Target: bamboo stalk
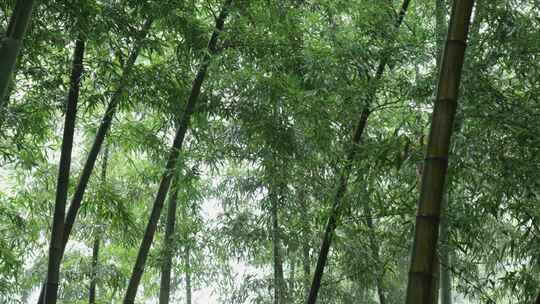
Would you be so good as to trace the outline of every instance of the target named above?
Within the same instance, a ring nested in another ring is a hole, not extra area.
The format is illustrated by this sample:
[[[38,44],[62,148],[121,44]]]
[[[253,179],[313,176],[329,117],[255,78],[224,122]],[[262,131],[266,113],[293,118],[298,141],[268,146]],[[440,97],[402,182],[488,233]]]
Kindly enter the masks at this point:
[[[457,105],[457,101],[462,67],[464,59],[470,19],[474,3],[474,0],[456,0],[454,3],[440,70],[435,106],[432,116],[431,125],[422,175],[421,189],[416,220],[415,233],[409,275],[406,304],[433,304],[437,302],[437,291],[434,287],[437,280],[438,262],[436,251],[439,229],[439,224],[444,186],[446,175],[450,142]]]

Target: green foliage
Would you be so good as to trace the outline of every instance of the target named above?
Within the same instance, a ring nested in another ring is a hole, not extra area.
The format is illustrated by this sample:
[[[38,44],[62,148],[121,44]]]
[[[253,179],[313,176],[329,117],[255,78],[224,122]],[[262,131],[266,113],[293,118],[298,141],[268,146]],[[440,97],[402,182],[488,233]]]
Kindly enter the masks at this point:
[[[219,303],[272,303],[274,287],[274,241],[279,243],[288,303],[304,303],[340,172],[345,164],[345,153],[362,107],[369,101],[372,111],[349,180],[344,216],[339,222],[320,291],[319,303],[378,303],[378,287],[385,291],[387,303],[403,303],[421,168],[437,76],[437,51],[440,46],[435,27],[435,0],[413,1],[400,31],[390,31],[401,2],[395,1],[239,1],[234,2],[194,114],[177,169],[180,177],[174,250],[171,303],[185,302],[186,274],[190,275],[193,291],[213,289]],[[70,180],[70,198],[106,106],[144,20],[150,16],[156,19],[128,81],[106,143],[109,150],[105,180],[96,166],[62,264],[60,298],[63,303],[86,303],[91,274],[92,243],[100,238],[97,303],[118,303],[125,291],[175,129],[179,121],[222,1],[84,1],[39,1],[26,36],[5,108],[0,113],[0,303],[31,303],[46,273],[48,247],[72,50],[76,38],[82,37],[87,43]],[[448,222],[454,293],[462,303],[532,303],[540,287],[540,188],[539,95],[540,7],[533,1],[478,0],[467,53],[450,163]],[[162,216],[136,301],[155,300],[158,294],[165,220]],[[3,34],[16,1],[0,3],[0,29]],[[372,82],[379,62],[386,57],[388,67],[378,83]],[[273,232],[271,208],[277,201],[278,228]]]

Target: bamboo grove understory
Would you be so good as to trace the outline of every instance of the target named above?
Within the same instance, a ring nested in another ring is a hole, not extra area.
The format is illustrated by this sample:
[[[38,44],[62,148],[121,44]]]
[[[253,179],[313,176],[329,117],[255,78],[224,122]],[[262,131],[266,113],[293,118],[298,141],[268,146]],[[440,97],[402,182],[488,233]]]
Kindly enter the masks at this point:
[[[408,0],[332,1],[328,0],[58,1],[5,0],[0,7],[0,303],[127,303],[236,303],[348,303],[383,304],[540,303],[540,97],[540,2],[521,0]]]

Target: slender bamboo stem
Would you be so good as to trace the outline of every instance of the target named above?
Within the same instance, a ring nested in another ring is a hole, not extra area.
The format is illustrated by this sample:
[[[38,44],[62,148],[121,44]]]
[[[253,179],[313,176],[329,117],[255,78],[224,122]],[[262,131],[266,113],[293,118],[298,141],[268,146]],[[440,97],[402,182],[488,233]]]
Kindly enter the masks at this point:
[[[92,254],[91,275],[89,289],[89,304],[95,304],[96,300],[98,276],[99,253],[101,240],[100,234],[101,230],[98,222],[95,233]],[[109,147],[110,146],[106,145],[103,152],[102,159],[101,182],[102,186],[105,186],[107,181],[107,172],[109,153]]]
[[[170,297],[170,291],[171,271],[174,242],[174,235],[176,218],[176,214],[178,194],[178,173],[176,173],[172,181],[171,191],[168,204],[166,228],[163,249],[163,258],[161,270],[161,280],[159,296],[159,304],[168,304]]]
[[[96,235],[94,241],[92,253],[91,277],[89,289],[89,304],[95,304],[96,302],[96,295],[97,275],[97,271],[99,258],[100,240],[99,236]]]
[[[124,92],[127,82],[129,76],[140,51],[142,39],[145,37],[152,23],[152,19],[148,19],[145,23],[141,32],[141,39],[138,40],[124,67],[123,73],[119,83],[111,99],[103,117],[95,138],[85,163],[80,177],[69,207],[64,223],[62,233],[62,242],[61,251],[58,263],[61,261],[79,209],[87,186],[99,153],[107,133],[110,128],[117,106]],[[38,304],[44,304],[45,287],[43,287],[40,293]]]
[[[6,34],[0,42],[0,109],[3,108],[7,93],[11,77],[15,68],[17,59],[23,44],[23,39],[29,25],[34,4],[34,0],[17,0],[13,13],[10,19]]]
[[[320,287],[324,270],[327,260],[329,251],[333,236],[335,230],[343,208],[342,201],[347,191],[347,186],[350,173],[352,169],[352,163],[357,153],[360,142],[364,131],[366,127],[368,118],[371,112],[370,106],[371,100],[375,98],[376,85],[382,76],[387,63],[388,58],[383,58],[379,64],[368,97],[370,100],[365,104],[356,127],[353,134],[351,143],[346,154],[345,165],[340,174],[335,193],[332,206],[323,237],[315,270],[310,290],[308,297],[307,304],[315,304]],[[404,0],[403,4],[395,24],[395,28],[398,29],[402,22],[411,0]]]
[[[143,239],[140,246],[137,257],[123,302],[125,304],[134,304],[138,287],[143,274],[146,261],[154,236],[165,198],[167,194],[171,181],[187,130],[190,124],[190,119],[194,111],[210,63],[211,57],[217,52],[217,42],[219,34],[223,29],[225,20],[233,0],[227,0],[222,9],[216,21],[215,28],[208,45],[208,52],[205,53],[197,74],[193,82],[191,92],[177,130],[166,165],[165,170],[162,176],[150,216]]]
[[[62,251],[62,245],[64,225],[65,208],[68,194],[70,169],[76,117],[79,94],[80,82],[83,69],[83,60],[85,45],[83,39],[77,39],[74,49],[70,82],[70,87],[67,100],[67,105],[61,151],[55,203],[48,262],[45,298],[47,304],[54,304],[57,300],[57,293],[59,282],[59,274]]]

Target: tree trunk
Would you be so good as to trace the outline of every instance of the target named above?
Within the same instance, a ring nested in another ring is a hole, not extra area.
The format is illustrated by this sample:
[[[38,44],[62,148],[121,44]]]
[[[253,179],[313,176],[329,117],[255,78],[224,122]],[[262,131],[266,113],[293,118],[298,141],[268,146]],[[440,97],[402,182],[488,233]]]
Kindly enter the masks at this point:
[[[176,172],[172,182],[171,191],[169,199],[167,214],[167,219],[163,250],[163,260],[161,270],[161,281],[159,297],[159,304],[169,304],[170,292],[171,268],[172,263],[174,240],[174,235],[176,215],[178,192],[178,173]]]
[[[92,254],[91,277],[90,285],[89,290],[89,304],[95,304],[96,302],[96,291],[97,277],[98,259],[99,253],[100,239],[96,234],[94,241]]]
[[[186,279],[186,304],[191,304],[192,302],[192,295],[191,278],[191,274],[190,253],[190,247],[186,245],[185,251],[185,255],[186,275],[185,273]]]
[[[310,251],[309,240],[305,238],[304,238],[302,246],[302,251],[303,257],[302,261],[303,265],[303,271],[304,275],[303,284],[306,299],[309,294],[310,280]]]
[[[367,204],[364,209],[366,218],[366,223],[370,231],[369,240],[372,253],[377,263],[380,263],[380,249],[378,244],[375,238],[375,227],[373,222],[371,209]],[[379,299],[379,304],[386,304],[386,299],[384,291],[383,281],[384,275],[384,270],[382,270],[377,274],[376,283],[377,295]]]
[[[474,14],[472,23],[470,27],[470,31],[469,38],[470,43],[475,43],[477,47],[478,46],[479,46],[480,30],[486,14],[484,12],[484,6],[483,1],[485,0],[475,0],[476,6]]]
[[[446,184],[446,185],[443,197],[440,233],[441,237],[439,255],[440,253],[440,300],[441,304],[452,304],[451,288],[451,274],[450,269],[451,265],[450,256],[450,251],[448,247],[448,235],[449,237],[447,214],[449,199],[449,193],[451,185],[450,178]],[[436,4],[435,12],[436,18],[436,30],[437,44],[438,46],[436,55],[437,60],[436,63],[437,67],[441,67],[441,58],[444,45],[444,34],[446,30],[446,0],[435,0]]]
[[[151,246],[165,197],[167,194],[171,180],[186,132],[189,126],[191,116],[200,93],[202,84],[205,78],[211,57],[216,53],[218,36],[223,29],[228,10],[233,0],[227,0],[216,21],[215,28],[208,45],[208,52],[205,51],[201,65],[193,82],[191,92],[177,130],[164,172],[162,176],[144,236],[139,249],[137,257],[123,302],[125,304],[134,304],[136,293],[143,273],[147,256]]]
[[[337,221],[341,214],[341,202],[346,192],[349,175],[352,167],[352,162],[356,153],[356,148],[354,144],[358,144],[367,123],[367,119],[369,115],[369,110],[363,111],[362,115],[353,137],[353,142],[347,154],[346,163],[344,168],[341,173],[333,204],[326,227],[321,246],[308,298],[308,304],[315,304],[320,286],[322,277],[334,231],[337,225]]]
[[[435,0],[435,5],[436,27],[435,25],[436,30],[437,50],[436,56],[437,67],[441,66],[440,65],[441,58],[444,45],[444,41],[446,29],[446,21],[445,23],[446,15],[446,0]]]
[[[540,304],[540,292],[539,292],[535,302],[535,304]]]
[[[447,168],[447,162],[454,117],[456,112],[460,78],[464,59],[469,24],[474,0],[456,0],[454,4],[445,48],[441,66],[435,106],[432,116],[431,126],[422,175],[421,190],[418,209],[407,291],[406,304],[433,304],[437,302],[437,291],[433,287],[436,273],[439,265],[436,252],[441,204]]]
[[[126,85],[128,77],[139,53],[143,39],[139,39],[137,42],[124,67],[124,71],[117,88],[113,95],[105,113],[86,161],[74,194],[71,201],[65,221],[61,237],[62,242],[58,265],[62,258],[79,209],[83,198],[83,196],[100,150],[106,135],[110,127],[113,117]],[[147,20],[141,33],[141,38],[146,36],[152,22],[151,20]],[[40,304],[44,304],[44,289],[42,289],[38,302]],[[48,300],[46,303],[49,304]]]
[[[65,209],[69,186],[69,179],[72,150],[79,93],[80,83],[83,68],[84,42],[79,38],[76,43],[73,55],[72,67],[70,79],[70,86],[68,95],[61,151],[57,184],[55,204],[49,251],[45,298],[47,303],[54,304],[57,300],[57,294],[59,282],[59,273],[62,251],[62,244],[64,224]]]
[[[98,223],[96,229],[93,246],[92,257],[91,274],[89,290],[89,304],[95,304],[96,298],[97,273],[99,258],[100,236],[100,228]],[[109,154],[109,150],[108,145],[106,145],[103,153],[102,160],[102,165],[101,180],[102,186],[106,186],[107,168]]]
[[[310,273],[310,232],[308,210],[307,211],[308,205],[306,201],[304,189],[302,185],[298,192],[298,197],[300,209],[302,225],[302,254],[303,282],[303,289],[306,299],[309,295]]]
[[[273,257],[274,269],[274,304],[285,304],[285,283],[283,269],[283,263],[281,253],[280,235],[278,217],[278,207],[279,201],[278,194],[272,191],[276,189],[271,189],[272,193],[270,193],[271,212],[272,228]]]
[[[289,252],[290,261],[290,265],[289,282],[288,288],[290,297],[294,298],[295,296],[295,292],[296,284],[295,279],[296,281],[296,276],[295,276],[297,260],[296,261],[295,254],[297,252]]]
[[[308,297],[307,304],[315,304],[320,286],[329,251],[330,246],[337,222],[341,215],[341,211],[343,207],[341,202],[347,190],[348,179],[352,168],[352,163],[356,155],[361,138],[364,131],[371,111],[370,106],[370,102],[366,102],[363,109],[359,120],[353,135],[351,144],[348,148],[346,155],[345,166],[341,171],[332,207],[326,227],[321,245],[319,254],[310,290]],[[401,10],[396,21],[395,28],[398,29],[402,22],[408,7],[410,0],[404,0]],[[386,59],[382,59],[377,69],[373,84],[377,84],[378,80],[382,77],[386,63]],[[367,98],[371,99],[375,97],[375,87],[372,91]]]
[[[2,41],[0,43],[0,111],[3,107],[12,74],[15,68],[18,55],[22,47],[23,39],[31,19],[32,10],[34,5],[34,0],[17,0],[14,10],[10,19],[5,37],[2,37]]]
[[[448,245],[449,233],[449,229],[447,217],[447,212],[449,204],[449,189],[447,189],[443,197],[442,206],[442,211],[440,233],[441,237],[440,246],[440,269],[441,275],[440,280],[441,288],[441,292],[440,296],[441,304],[452,304],[452,293],[451,270],[451,264],[450,251]],[[450,183],[447,184],[450,186]]]
[[[112,303],[115,303],[116,296],[118,289],[115,285],[113,288],[113,292],[111,294],[110,301],[108,302]]]

